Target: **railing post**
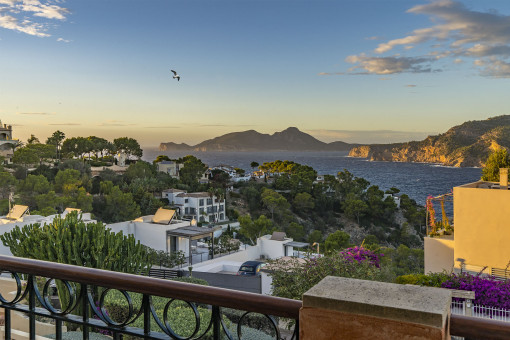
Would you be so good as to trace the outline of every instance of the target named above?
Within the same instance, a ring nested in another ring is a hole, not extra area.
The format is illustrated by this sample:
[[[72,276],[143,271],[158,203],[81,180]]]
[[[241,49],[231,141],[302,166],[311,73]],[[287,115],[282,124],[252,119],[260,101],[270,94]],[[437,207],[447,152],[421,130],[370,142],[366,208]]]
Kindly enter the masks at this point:
[[[221,322],[220,307],[218,306],[212,306],[212,313],[213,331],[213,339],[216,340],[220,340],[221,328]]]
[[[142,302],[143,306],[143,310],[144,324],[143,322],[144,328],[144,333],[145,335],[149,335],[151,330],[150,327],[151,312],[150,305],[150,300],[149,295],[145,294],[143,296]]]
[[[35,340],[36,335],[36,331],[35,326],[36,328],[35,317],[35,296],[34,285],[36,284],[34,280],[34,276],[33,275],[29,275],[27,289],[29,289],[29,312],[30,310],[29,317],[29,339],[31,340]]]
[[[4,323],[5,331],[5,339],[7,340],[11,340],[11,310],[6,308],[5,309],[5,325]]]
[[[472,312],[473,304],[471,299],[466,299],[464,300],[465,310],[465,315],[468,316],[472,316]]]
[[[88,292],[88,285],[86,284],[81,284],[82,309],[83,317],[83,321],[82,332],[83,340],[88,340],[89,338],[89,328],[87,325],[89,321],[89,313]]]

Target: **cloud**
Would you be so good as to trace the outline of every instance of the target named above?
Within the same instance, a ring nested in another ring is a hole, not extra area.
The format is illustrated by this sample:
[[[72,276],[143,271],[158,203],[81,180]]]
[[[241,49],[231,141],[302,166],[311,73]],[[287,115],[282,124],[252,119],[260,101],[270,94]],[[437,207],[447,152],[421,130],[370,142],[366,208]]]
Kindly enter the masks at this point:
[[[124,122],[126,121],[116,120],[108,120],[108,121],[98,124],[97,125],[97,126],[116,127],[130,126],[134,126],[137,124],[130,123]]]
[[[53,113],[43,112],[19,112],[16,114],[23,115],[53,115]]]
[[[38,37],[50,37],[48,31],[52,23],[49,22],[52,20],[65,20],[70,11],[66,8],[59,5],[62,1],[54,0],[0,0],[0,27]]]
[[[422,140],[428,136],[435,133],[415,131],[405,131],[383,130],[339,130],[317,129],[315,130],[311,130],[305,131],[315,137],[326,142],[341,141],[352,143],[368,144],[375,143],[388,143],[405,142],[413,140]]]
[[[363,54],[356,56],[350,56],[346,58],[346,62],[356,64],[356,65],[348,70],[352,74],[376,74],[383,75],[406,72],[413,73],[428,73],[438,71],[433,69],[429,66],[433,58],[419,57],[401,57],[397,56],[385,57],[370,57]],[[362,72],[352,72],[358,69],[362,69]]]
[[[510,78],[510,63],[500,60],[494,59],[489,61],[481,60],[474,60],[474,65],[482,67],[481,72],[480,70],[481,75],[488,77],[499,78]]]
[[[475,66],[480,67],[481,76],[498,77],[510,77],[506,68],[510,58],[510,17],[493,10],[487,12],[475,11],[458,1],[450,0],[436,0],[425,4],[412,7],[406,12],[411,14],[428,16],[433,25],[416,29],[406,35],[380,43],[372,52],[376,55],[381,55],[397,49],[400,50],[392,53],[409,53],[414,51],[413,47],[420,45],[427,45],[431,48],[438,49],[425,56],[409,56],[404,54],[391,57],[385,56],[368,56],[363,53],[357,56],[348,57],[347,61],[357,65],[350,70],[362,69],[366,72],[357,74],[385,74],[409,72],[414,73],[432,71],[431,64],[438,60],[447,58],[454,64],[462,63],[460,57],[479,58],[484,64],[475,63]],[[447,67],[447,64],[442,63],[442,67]],[[424,66],[427,62],[430,66]]]
[[[413,84],[407,84],[409,85],[405,85],[405,87],[412,88],[417,87],[417,85]]]
[[[83,124],[77,123],[51,123],[47,125],[54,126],[79,126]]]
[[[366,37],[365,40],[382,40],[382,37],[376,36],[372,36],[370,37]]]
[[[69,43],[72,41],[70,40],[65,39],[61,38],[58,38],[57,41],[60,42]]]
[[[177,126],[148,126],[143,128],[152,129],[168,129],[181,128]]]
[[[321,72],[317,74],[322,76],[324,75],[328,76],[335,75],[343,75],[346,73],[342,72],[336,72],[332,73],[326,72]]]
[[[205,124],[187,123],[183,124],[185,125],[189,125],[197,127],[255,127],[259,125],[253,124]]]

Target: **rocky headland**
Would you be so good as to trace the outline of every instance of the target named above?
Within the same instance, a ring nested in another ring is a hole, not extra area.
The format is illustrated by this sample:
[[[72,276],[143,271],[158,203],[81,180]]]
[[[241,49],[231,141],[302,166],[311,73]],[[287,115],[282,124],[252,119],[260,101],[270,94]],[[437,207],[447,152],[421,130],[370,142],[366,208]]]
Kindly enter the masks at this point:
[[[510,149],[510,115],[504,115],[481,121],[469,121],[460,125],[453,127],[443,134],[428,137],[421,141],[415,141],[403,143],[365,145],[354,147],[350,150],[349,156],[366,158],[375,161],[414,162],[437,163],[448,166],[461,167],[482,167],[491,151],[502,147]]]

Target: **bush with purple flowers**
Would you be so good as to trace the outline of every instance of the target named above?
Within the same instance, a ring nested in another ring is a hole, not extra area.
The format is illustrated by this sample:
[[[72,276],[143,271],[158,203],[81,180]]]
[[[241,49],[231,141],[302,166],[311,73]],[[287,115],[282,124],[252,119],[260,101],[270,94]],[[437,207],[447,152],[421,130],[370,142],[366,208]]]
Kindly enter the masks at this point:
[[[327,256],[317,258],[313,257],[308,259],[281,259],[270,261],[270,265],[267,267],[273,280],[273,295],[288,298],[301,300],[302,294],[314,286],[327,276],[333,276],[353,278],[368,280],[382,280],[383,274],[379,267],[380,255],[362,247],[355,247],[353,248],[348,248],[341,252]]]
[[[348,261],[355,261],[359,263],[363,262],[367,262],[376,267],[376,268],[380,268],[380,262],[381,258],[384,254],[375,253],[374,251],[362,247],[354,246],[356,247],[347,248],[340,252]]]
[[[449,274],[445,272],[441,273],[417,274],[407,275],[403,275],[396,278],[395,282],[401,284],[412,284],[425,286],[440,287],[450,289],[471,291],[475,291],[475,299],[473,302],[480,305],[510,310],[510,281],[500,281],[491,276],[474,275],[467,273],[463,273],[457,274],[453,273]]]
[[[460,274],[451,274],[449,279],[442,284],[442,288],[473,291],[475,292],[475,298],[474,303],[487,306],[506,309],[510,309],[510,282],[506,281],[497,281],[494,277],[486,276],[472,275],[468,273],[462,273]]]

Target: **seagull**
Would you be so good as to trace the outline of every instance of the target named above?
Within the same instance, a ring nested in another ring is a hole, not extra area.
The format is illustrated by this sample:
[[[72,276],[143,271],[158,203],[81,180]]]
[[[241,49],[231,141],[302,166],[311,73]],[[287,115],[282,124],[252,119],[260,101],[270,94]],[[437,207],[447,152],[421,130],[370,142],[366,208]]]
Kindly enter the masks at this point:
[[[177,79],[178,81],[180,80],[180,76],[178,75],[176,71],[172,70],[170,71],[173,72],[174,76],[173,75],[173,79]]]

